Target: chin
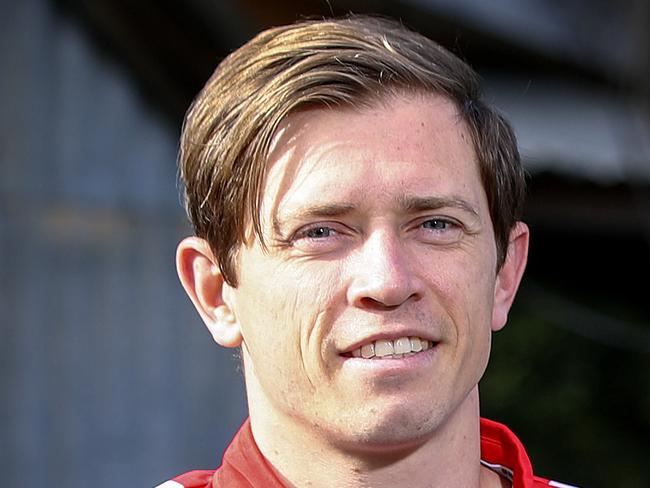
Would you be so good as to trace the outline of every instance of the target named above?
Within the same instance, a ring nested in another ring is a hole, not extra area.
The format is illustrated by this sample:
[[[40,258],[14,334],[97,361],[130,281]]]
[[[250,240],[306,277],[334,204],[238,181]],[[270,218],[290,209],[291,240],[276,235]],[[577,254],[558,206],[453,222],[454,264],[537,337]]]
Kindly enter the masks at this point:
[[[362,418],[353,419],[343,437],[348,439],[349,447],[357,451],[375,454],[383,452],[388,454],[414,450],[426,442],[432,435],[436,428],[436,412],[430,411],[414,411],[407,408],[403,404],[389,407],[381,410],[375,407],[370,408]]]

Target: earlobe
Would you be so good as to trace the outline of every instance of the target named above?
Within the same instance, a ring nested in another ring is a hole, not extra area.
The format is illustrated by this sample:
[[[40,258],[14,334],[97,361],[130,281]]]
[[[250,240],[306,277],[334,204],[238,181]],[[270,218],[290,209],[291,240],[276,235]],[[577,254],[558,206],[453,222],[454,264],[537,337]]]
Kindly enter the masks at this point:
[[[504,263],[498,272],[495,283],[493,312],[492,319],[492,330],[497,331],[503,328],[507,321],[509,311],[519,286],[526,266],[527,260],[529,241],[529,230],[526,224],[522,222],[517,222],[511,232],[509,242],[506,258]]]
[[[206,325],[214,340],[223,347],[237,347],[241,345],[242,339],[241,331],[239,325],[235,316],[231,309],[226,305],[219,305],[214,311],[214,320]]]
[[[237,347],[243,342],[240,328],[231,305],[232,298],[226,300],[223,293],[227,294],[230,288],[225,282],[209,245],[205,240],[195,237],[187,237],[178,246],[176,256],[177,271],[181,282],[190,299],[216,342],[225,347]]]

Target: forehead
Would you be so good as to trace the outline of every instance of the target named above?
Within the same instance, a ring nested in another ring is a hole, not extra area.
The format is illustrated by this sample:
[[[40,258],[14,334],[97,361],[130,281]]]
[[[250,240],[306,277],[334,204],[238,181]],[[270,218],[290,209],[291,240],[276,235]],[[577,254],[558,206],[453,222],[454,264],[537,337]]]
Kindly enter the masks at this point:
[[[408,193],[454,196],[462,194],[478,206],[483,192],[472,142],[469,133],[454,104],[446,97],[428,94],[415,94],[392,97],[363,108],[344,107],[307,109],[290,114],[282,123],[276,132],[271,149],[262,198],[261,218],[279,212],[297,200],[315,201],[333,199],[357,201],[366,191],[381,194],[392,192],[398,198],[409,197]]]

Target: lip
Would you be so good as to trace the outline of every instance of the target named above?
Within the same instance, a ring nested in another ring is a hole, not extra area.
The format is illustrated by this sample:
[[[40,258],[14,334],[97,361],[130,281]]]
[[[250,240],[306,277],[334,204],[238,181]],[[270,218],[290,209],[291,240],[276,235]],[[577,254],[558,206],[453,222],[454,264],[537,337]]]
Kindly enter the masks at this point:
[[[370,375],[377,378],[382,378],[397,377],[404,378],[404,375],[415,374],[421,372],[433,363],[439,352],[440,343],[434,342],[432,347],[425,351],[419,352],[409,356],[400,358],[376,358],[366,359],[358,357],[339,355],[338,358],[343,371],[347,371],[355,376],[363,376]]]
[[[431,348],[434,348],[440,340],[434,337],[429,333],[424,333],[420,331],[412,330],[402,330],[398,332],[383,332],[367,336],[362,339],[356,341],[349,346],[347,346],[339,351],[339,355],[346,357],[350,353],[366,344],[374,342],[378,340],[385,340],[394,341],[403,337],[416,337],[427,340],[433,343]]]

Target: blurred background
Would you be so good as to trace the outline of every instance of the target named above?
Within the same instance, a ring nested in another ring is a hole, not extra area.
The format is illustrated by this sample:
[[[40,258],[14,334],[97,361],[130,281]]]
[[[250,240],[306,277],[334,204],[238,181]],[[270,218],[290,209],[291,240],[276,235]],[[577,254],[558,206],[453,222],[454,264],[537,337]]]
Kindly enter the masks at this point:
[[[650,314],[648,310],[650,249],[650,2],[643,0],[378,0],[228,1],[0,0],[0,469],[5,487],[61,486],[70,487],[152,486],[191,468],[213,468],[246,413],[242,378],[232,354],[215,346],[177,281],[174,268],[175,245],[189,230],[180,202],[175,162],[183,112],[221,59],[261,29],[307,17],[369,12],[392,16],[443,44],[470,62],[484,78],[487,95],[515,124],[530,181],[526,218],[532,229],[530,265],[508,327],[494,337],[493,358],[481,387],[483,415],[509,424],[526,444],[538,473],[584,487],[650,487]]]

